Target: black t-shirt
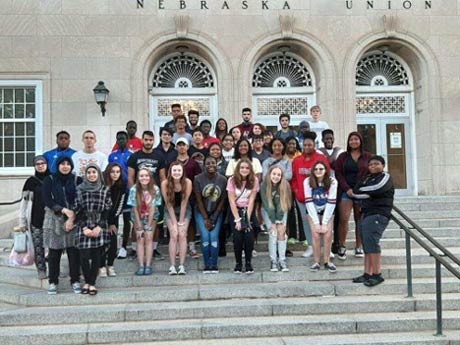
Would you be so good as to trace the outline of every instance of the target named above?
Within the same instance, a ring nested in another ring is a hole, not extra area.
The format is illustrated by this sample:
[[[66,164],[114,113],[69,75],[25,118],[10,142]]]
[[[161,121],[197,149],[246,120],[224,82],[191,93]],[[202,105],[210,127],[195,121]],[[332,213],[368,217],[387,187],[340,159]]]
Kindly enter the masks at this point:
[[[189,149],[188,151],[188,155],[189,155],[191,159],[195,160],[200,166],[201,169],[203,169],[204,163],[205,158],[208,156],[209,152],[210,151],[206,148],[199,149],[192,145]]]
[[[358,181],[359,171],[358,162],[354,161],[350,154],[348,156],[345,161],[344,167],[344,171],[345,179],[348,185],[352,188],[355,186]]]
[[[161,169],[166,168],[165,163],[161,153],[156,149],[151,153],[146,153],[141,150],[136,152],[132,154],[128,161],[128,167],[135,169],[135,181],[137,178],[137,174],[140,168],[145,167],[149,169],[154,177],[156,186],[160,186],[160,176],[159,174]]]

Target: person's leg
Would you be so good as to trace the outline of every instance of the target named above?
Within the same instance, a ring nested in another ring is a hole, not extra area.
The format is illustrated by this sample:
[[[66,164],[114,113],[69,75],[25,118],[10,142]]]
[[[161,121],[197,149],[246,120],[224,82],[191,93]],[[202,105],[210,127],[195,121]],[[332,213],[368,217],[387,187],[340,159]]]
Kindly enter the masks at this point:
[[[338,197],[336,204],[333,227],[333,242],[332,247],[331,249],[332,253],[336,254],[338,253],[338,249],[340,245],[339,233],[340,233],[339,227],[340,223],[340,218],[338,208],[339,210],[340,201]]]
[[[170,219],[168,218],[169,219],[165,219],[170,235],[169,245],[168,248],[169,253],[170,265],[173,266],[175,265],[177,248],[178,244],[178,233],[177,229],[174,228]]]
[[[353,205],[353,201],[349,200],[344,200],[342,199],[340,203],[339,210],[340,223],[339,224],[339,245],[343,247],[347,246],[346,245],[346,239],[348,234],[349,226],[349,221]]]
[[[32,226],[31,229],[33,245],[34,245],[34,255],[35,263],[38,273],[43,272],[41,273],[46,274],[46,267],[45,252],[43,246],[43,230]]]
[[[56,284],[56,286],[59,282],[60,266],[60,262],[63,250],[61,249],[52,249],[50,248],[48,252],[48,256],[49,278],[49,283],[52,284]]]
[[[194,218],[189,221],[188,229],[186,235],[186,242],[188,242],[188,248],[192,257],[196,257],[195,239],[196,237],[196,228]]]
[[[131,223],[130,218],[131,214],[130,210],[123,212],[123,235],[122,246],[125,250],[127,247],[131,232]]]
[[[75,283],[80,281],[80,251],[78,248],[74,247],[67,247],[66,250],[68,259],[69,269],[69,273],[71,281],[71,284]]]
[[[190,222],[189,218],[184,220],[184,225],[183,227],[179,227],[179,264],[183,266],[185,263],[185,261],[187,253],[187,232],[190,226]]]
[[[328,226],[328,230],[323,236],[324,245],[323,250],[323,258],[325,263],[327,263],[330,261],[330,257],[332,242],[333,236],[334,216],[332,216],[332,217],[329,221]]]
[[[92,280],[91,273],[90,256],[90,249],[84,248],[86,249],[80,249],[80,263],[82,271],[85,281],[85,283],[89,285],[93,285]]]
[[[209,249],[210,257],[210,262],[209,262],[212,268],[217,268],[218,266],[219,243],[219,237],[221,229],[223,219],[223,215],[221,214],[220,214],[216,221],[215,226],[213,230],[209,232],[210,244],[210,251]]]
[[[271,260],[271,263],[277,263],[277,236],[276,229],[274,232],[272,229],[273,224],[272,224],[267,212],[262,208],[261,213],[262,211],[262,216],[267,230],[269,235],[268,247],[270,260]]]
[[[252,255],[254,247],[254,239],[255,233],[254,235],[254,230],[248,231],[244,231],[243,229],[244,250],[245,254],[245,259],[246,265],[251,264],[252,260]]]
[[[234,252],[236,263],[237,265],[241,267],[242,263],[243,240],[243,233],[242,231],[238,231],[235,227],[234,218],[233,214],[230,211],[229,223],[233,233]]]
[[[205,269],[206,268],[210,268],[211,265],[210,260],[210,235],[208,230],[205,225],[204,219],[201,213],[197,212],[195,216],[195,219],[196,225],[200,233],[201,242],[201,246],[204,262]]]
[[[116,257],[117,253],[117,244],[118,246],[117,238],[117,234],[111,234],[110,237],[110,241],[108,250],[107,255],[107,266],[112,266],[114,265],[114,261]],[[101,255],[101,267],[103,267],[106,262],[105,261]],[[105,250],[102,250],[103,253],[105,254]],[[118,225],[117,228],[118,230]]]
[[[145,263],[146,267],[151,267],[152,263],[153,251],[153,245],[154,241],[153,239],[154,235],[154,231],[144,231],[144,235],[145,255]],[[153,224],[153,229],[157,228],[156,223]],[[158,229],[155,230],[158,232]]]
[[[145,252],[145,231],[142,230],[138,231],[136,230],[137,258],[139,267],[145,267],[145,256],[144,258]]]
[[[287,237],[285,230],[277,230],[277,234],[278,254],[279,258],[280,266],[283,271],[287,271],[286,258]]]
[[[372,254],[368,254],[369,258],[369,261],[370,269],[373,275],[380,275],[381,273],[381,253],[374,253]]]
[[[353,203],[353,210],[355,226],[355,248],[360,248],[362,247],[362,243],[361,238],[359,233],[359,229],[360,211],[360,207],[358,203]]]
[[[301,221],[306,239],[310,246],[312,242],[312,232],[307,219],[307,213],[305,204],[300,202],[296,199],[296,203],[300,212]]]
[[[99,265],[100,267],[101,253],[102,247],[98,247],[100,248],[91,248],[90,251],[90,259],[91,261],[90,266],[90,270],[89,274],[90,276],[90,280],[89,285],[91,286],[95,286],[98,273]]]
[[[317,264],[321,262],[320,253],[321,255],[321,237],[320,233],[313,231],[312,232],[312,238],[313,254],[314,260]],[[310,216],[307,216],[307,217],[309,224],[310,229],[313,229],[314,225]]]

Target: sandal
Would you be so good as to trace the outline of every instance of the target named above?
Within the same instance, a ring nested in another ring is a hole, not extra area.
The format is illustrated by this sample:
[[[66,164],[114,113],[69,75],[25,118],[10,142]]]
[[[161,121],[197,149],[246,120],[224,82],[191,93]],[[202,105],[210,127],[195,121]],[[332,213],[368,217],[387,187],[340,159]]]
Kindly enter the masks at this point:
[[[93,286],[91,287],[90,287],[89,291],[89,295],[93,296],[97,294],[98,290]]]
[[[80,293],[85,294],[89,294],[89,285],[87,284],[85,284],[82,289],[82,292]]]

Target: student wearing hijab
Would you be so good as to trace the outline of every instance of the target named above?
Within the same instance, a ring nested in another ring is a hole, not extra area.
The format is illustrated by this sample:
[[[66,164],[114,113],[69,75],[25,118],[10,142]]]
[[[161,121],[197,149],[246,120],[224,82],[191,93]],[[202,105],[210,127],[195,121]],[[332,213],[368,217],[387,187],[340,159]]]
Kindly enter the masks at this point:
[[[80,251],[80,261],[85,281],[82,291],[83,294],[96,295],[97,291],[95,286],[96,280],[99,270],[102,252],[104,245],[109,243],[108,224],[108,217],[112,206],[112,202],[109,189],[104,185],[101,171],[96,164],[91,163],[86,166],[82,184],[78,186],[75,201],[73,208],[76,217],[77,245]]]
[[[28,178],[25,183],[22,192],[22,201],[20,206],[19,225],[23,231],[27,229],[31,231],[34,248],[35,257],[34,257],[39,279],[47,279],[47,273],[43,243],[43,224],[45,212],[45,206],[43,201],[42,192],[43,180],[50,174],[47,163],[46,158],[41,155],[35,156],[33,162],[35,171],[34,175]]]
[[[81,294],[80,279],[80,274],[79,251],[75,246],[74,217],[74,213],[71,208],[74,202],[76,194],[76,186],[81,182],[81,178],[76,177],[72,172],[74,166],[71,158],[65,156],[58,158],[56,164],[56,173],[51,174],[43,180],[42,194],[45,207],[45,215],[43,225],[43,233],[44,247],[49,249],[48,259],[49,277],[49,282],[48,295],[56,295],[60,270],[60,262],[63,251],[66,251],[69,263],[70,282],[74,293]]]

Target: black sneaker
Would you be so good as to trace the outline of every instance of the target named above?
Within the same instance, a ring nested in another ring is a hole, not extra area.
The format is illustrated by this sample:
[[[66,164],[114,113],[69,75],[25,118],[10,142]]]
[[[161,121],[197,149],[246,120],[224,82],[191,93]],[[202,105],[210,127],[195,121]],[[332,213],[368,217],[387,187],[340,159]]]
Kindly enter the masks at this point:
[[[212,272],[210,267],[208,266],[206,266],[203,270],[203,274],[211,274]]]
[[[211,273],[214,274],[218,274],[219,272],[219,270],[217,266],[212,266],[210,269]]]
[[[164,258],[160,251],[157,249],[156,248],[153,252],[153,257],[157,260],[164,260]]]
[[[346,248],[344,246],[340,246],[342,247],[339,247],[337,255],[340,260],[346,260],[347,258],[346,252]]]
[[[254,270],[251,264],[252,263],[246,263],[245,268],[245,270],[246,274],[250,274],[254,273]]]
[[[369,277],[369,279],[364,282],[364,285],[370,287],[372,287],[378,285],[383,282],[384,282],[384,279],[381,274],[377,274],[379,275],[373,275]]]
[[[236,264],[235,268],[234,269],[234,273],[239,274],[243,273],[242,272],[242,264]]]
[[[365,283],[371,276],[369,274],[365,273],[363,275],[353,278],[352,281],[354,283]]]

